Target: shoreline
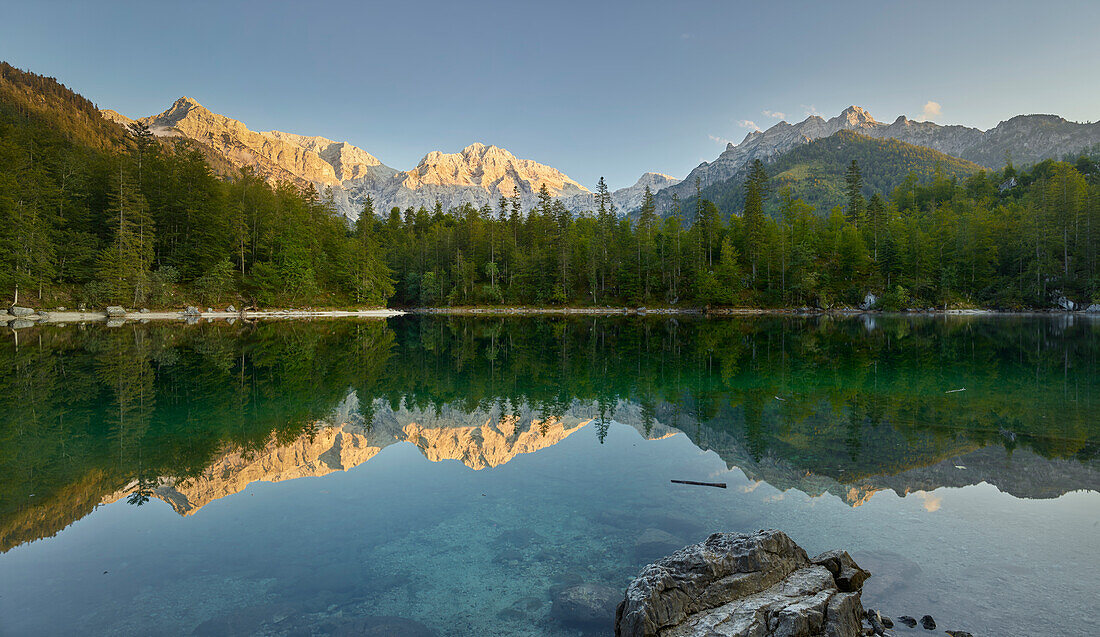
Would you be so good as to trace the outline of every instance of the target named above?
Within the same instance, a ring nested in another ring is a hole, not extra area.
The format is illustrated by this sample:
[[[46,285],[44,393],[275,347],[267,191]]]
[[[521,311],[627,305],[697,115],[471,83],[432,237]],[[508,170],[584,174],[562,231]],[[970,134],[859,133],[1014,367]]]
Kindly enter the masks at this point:
[[[223,310],[185,314],[183,310],[130,311],[123,315],[111,316],[104,310],[80,311],[39,311],[28,316],[18,317],[0,310],[0,326],[19,328],[46,324],[105,323],[113,326],[131,322],[174,321],[193,323],[203,320],[265,320],[331,318],[369,318],[384,319],[406,315],[485,316],[694,316],[706,318],[757,316],[786,316],[801,317],[824,316],[846,317],[905,316],[986,316],[1020,317],[1039,316],[1056,317],[1077,316],[1100,319],[1100,312],[1052,310],[936,309],[888,312],[883,310],[787,308],[681,308],[659,307],[655,308],[614,306],[600,307],[560,307],[517,306],[513,307],[423,307],[399,309],[379,308],[364,310],[305,310],[283,309],[251,310],[231,312]]]
[[[16,317],[7,312],[0,314],[0,325],[10,325],[18,320],[30,325],[81,323],[97,322],[110,324],[131,322],[168,321],[195,322],[201,320],[234,320],[324,318],[387,318],[404,315],[405,311],[388,309],[352,310],[280,310],[250,310],[234,312],[219,310],[194,314],[185,314],[183,310],[137,312],[131,311],[119,316],[110,316],[105,310],[44,312],[22,317]]]

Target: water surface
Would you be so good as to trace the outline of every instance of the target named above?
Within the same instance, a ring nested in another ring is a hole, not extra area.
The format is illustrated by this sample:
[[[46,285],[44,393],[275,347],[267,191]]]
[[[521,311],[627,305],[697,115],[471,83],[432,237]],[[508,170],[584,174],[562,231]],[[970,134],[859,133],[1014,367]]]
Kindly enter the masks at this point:
[[[891,615],[933,613],[941,627],[987,635],[1096,634],[1100,557],[1100,321],[1038,317],[488,318],[412,316],[380,321],[351,320],[194,325],[44,326],[18,332],[0,346],[0,485],[0,635],[347,634],[387,626],[397,635],[606,635],[602,629],[569,625],[553,613],[553,592],[582,581],[624,588],[642,565],[712,532],[781,528],[812,553],[844,547],[875,574],[864,587],[864,603]],[[673,485],[670,478],[726,482],[726,490]]]

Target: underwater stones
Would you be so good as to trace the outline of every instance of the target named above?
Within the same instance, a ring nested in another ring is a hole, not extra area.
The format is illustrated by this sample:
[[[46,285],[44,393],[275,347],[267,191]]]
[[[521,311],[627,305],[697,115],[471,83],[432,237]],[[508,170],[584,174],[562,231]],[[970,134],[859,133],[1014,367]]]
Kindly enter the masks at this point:
[[[504,530],[497,538],[496,542],[500,545],[522,548],[534,544],[544,542],[544,538],[539,534],[531,529],[523,528]]]
[[[117,318],[126,316],[127,312],[124,307],[118,306],[108,306],[106,309],[106,313],[109,318]]]
[[[910,628],[916,627],[918,622],[915,618],[909,616],[903,615],[898,617],[898,621],[906,626]]]
[[[936,626],[936,621],[929,615],[924,615],[920,620],[921,627],[927,630],[935,630]]]
[[[642,558],[653,558],[665,555],[676,550],[683,545],[683,541],[666,531],[654,528],[648,528],[638,535],[634,543],[634,556]]]
[[[608,627],[615,617],[616,607],[622,594],[620,590],[600,583],[585,582],[580,584],[562,588],[552,592],[552,617],[563,624],[579,627]]]
[[[974,637],[971,633],[964,631],[960,631],[948,630],[944,632],[951,637]]]
[[[750,534],[716,533],[703,542],[690,545],[643,568],[628,589],[616,612],[615,635],[625,637],[657,636],[674,637],[701,634],[720,634],[729,637],[807,637],[823,635],[830,637],[854,637],[862,633],[863,610],[858,586],[863,582],[856,573],[865,573],[848,555],[833,551],[816,558],[840,571],[851,569],[846,585],[854,588],[849,593],[842,590],[829,567],[811,562],[804,550],[785,534],[776,530],[765,530]]]

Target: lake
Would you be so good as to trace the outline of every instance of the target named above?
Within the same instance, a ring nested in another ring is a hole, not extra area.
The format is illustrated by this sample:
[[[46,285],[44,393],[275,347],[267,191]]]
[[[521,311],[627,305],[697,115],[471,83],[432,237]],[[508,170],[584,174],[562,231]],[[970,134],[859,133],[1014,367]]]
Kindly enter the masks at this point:
[[[849,317],[476,317],[406,316],[383,320],[41,326],[7,333],[0,350],[0,563],[0,635],[359,634],[436,635],[598,635],[612,629],[572,624],[553,610],[554,593],[582,581],[623,589],[643,565],[716,531],[784,530],[810,553],[843,547],[875,575],[864,585],[863,604],[891,616],[932,614],[942,629],[969,630],[975,635],[1100,635],[1096,608],[1100,577],[1100,321],[1080,316],[862,316]],[[727,489],[671,484],[671,479],[728,483]]]

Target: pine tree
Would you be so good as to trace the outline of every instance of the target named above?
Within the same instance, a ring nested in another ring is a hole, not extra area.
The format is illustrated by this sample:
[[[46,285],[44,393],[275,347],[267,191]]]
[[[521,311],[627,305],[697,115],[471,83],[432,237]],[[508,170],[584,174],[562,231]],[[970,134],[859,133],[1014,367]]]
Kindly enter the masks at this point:
[[[745,203],[743,217],[752,273],[752,281],[755,286],[758,274],[758,265],[762,251],[765,237],[765,225],[763,203],[766,192],[768,176],[762,162],[758,158],[752,164],[748,178],[745,183]]]
[[[110,233],[110,240],[101,252],[98,261],[98,276],[106,284],[110,300],[117,302],[130,302],[133,306],[141,303],[146,297],[153,256],[153,224],[144,198],[138,190],[133,178],[120,163],[109,195],[105,221]]]
[[[845,216],[848,221],[853,224],[858,225],[862,222],[864,213],[865,203],[862,192],[862,175],[858,164],[856,160],[852,159],[846,173],[846,190],[848,203]]]

